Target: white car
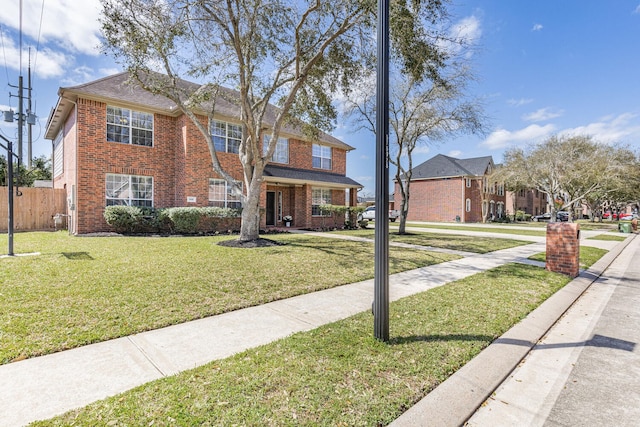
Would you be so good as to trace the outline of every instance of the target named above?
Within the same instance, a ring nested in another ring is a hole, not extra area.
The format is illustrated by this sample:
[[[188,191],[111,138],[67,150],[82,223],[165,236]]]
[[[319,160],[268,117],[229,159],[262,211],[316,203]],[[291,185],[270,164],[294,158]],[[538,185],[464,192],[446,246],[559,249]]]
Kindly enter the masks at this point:
[[[375,220],[375,206],[369,206],[358,216],[358,220],[366,219],[367,220]],[[397,210],[389,210],[389,220],[394,223],[399,216],[399,214]]]

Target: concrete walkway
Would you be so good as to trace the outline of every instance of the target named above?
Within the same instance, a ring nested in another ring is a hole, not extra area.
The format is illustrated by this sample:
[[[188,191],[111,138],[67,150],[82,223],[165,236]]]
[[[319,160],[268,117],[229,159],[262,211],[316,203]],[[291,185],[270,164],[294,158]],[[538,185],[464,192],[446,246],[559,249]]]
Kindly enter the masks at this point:
[[[555,294],[476,357],[390,425],[397,427],[420,426],[466,426],[483,427],[508,426],[637,426],[640,419],[640,289],[640,263],[631,261],[640,257],[640,239],[633,236],[618,245],[597,263]]]
[[[20,426],[39,419],[44,419],[130,389],[138,385],[192,368],[287,336],[293,333],[308,330],[370,309],[373,296],[373,281],[369,280],[229,313],[62,352],[0,366],[0,426]],[[390,279],[390,299],[394,300],[421,292],[509,262],[527,262],[526,257],[545,250],[543,237],[528,245],[482,255],[463,253],[462,259],[393,275]],[[495,237],[517,238],[521,236],[500,235]],[[618,242],[599,242],[612,247]],[[554,322],[560,315],[552,314]]]

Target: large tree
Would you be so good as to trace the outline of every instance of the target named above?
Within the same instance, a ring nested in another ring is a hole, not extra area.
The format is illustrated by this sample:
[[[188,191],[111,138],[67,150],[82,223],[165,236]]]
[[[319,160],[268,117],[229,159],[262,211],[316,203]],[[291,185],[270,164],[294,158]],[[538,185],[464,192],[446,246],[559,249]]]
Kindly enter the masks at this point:
[[[606,190],[608,180],[620,179],[623,169],[620,162],[619,151],[614,147],[595,141],[592,137],[583,135],[569,136],[561,136],[553,135],[543,142],[525,149],[518,147],[506,151],[503,167],[518,177],[519,182],[528,182],[531,187],[547,193],[551,201],[551,221],[555,220],[557,210],[568,209],[572,212],[577,204],[593,195],[597,195]]]
[[[104,0],[102,26],[106,49],[122,62],[135,81],[145,89],[167,97],[195,124],[208,144],[214,171],[226,180],[241,197],[243,206],[240,241],[259,239],[259,198],[264,168],[275,150],[281,128],[287,124],[299,125],[310,137],[317,136],[320,130],[331,131],[336,114],[331,95],[340,88],[347,93],[360,68],[362,55],[370,45],[376,5],[374,0],[313,0],[292,2],[287,0],[235,0],[219,1],[191,0]],[[242,186],[220,164],[214,146],[209,126],[222,99],[236,107],[243,132],[238,153],[244,174]],[[403,1],[395,1],[392,40],[410,40],[413,48],[428,49],[430,44],[419,45],[422,34],[407,11],[411,10],[422,19],[436,19],[442,7],[442,0],[418,0],[407,4]],[[413,65],[416,49],[403,51],[404,62]],[[203,83],[197,90],[183,82],[187,77]],[[267,148],[263,149],[262,136],[267,129],[271,135]]]

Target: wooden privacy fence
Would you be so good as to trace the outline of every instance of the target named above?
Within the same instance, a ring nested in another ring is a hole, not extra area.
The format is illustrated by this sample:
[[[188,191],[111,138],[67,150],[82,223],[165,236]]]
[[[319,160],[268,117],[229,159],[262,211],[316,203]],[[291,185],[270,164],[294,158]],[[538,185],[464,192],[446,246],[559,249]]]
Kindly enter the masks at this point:
[[[20,187],[21,196],[14,195],[14,231],[54,230],[54,224],[53,216],[56,214],[66,214],[66,191],[63,189],[41,188],[28,188]],[[8,231],[8,187],[0,187],[0,231]]]

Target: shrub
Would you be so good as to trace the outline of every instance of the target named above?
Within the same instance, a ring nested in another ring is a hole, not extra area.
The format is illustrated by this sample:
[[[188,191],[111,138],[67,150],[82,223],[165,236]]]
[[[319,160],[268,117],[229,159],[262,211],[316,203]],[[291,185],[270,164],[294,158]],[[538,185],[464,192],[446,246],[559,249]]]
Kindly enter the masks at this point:
[[[143,218],[143,213],[141,208],[134,206],[118,205],[116,206],[108,206],[106,207],[103,215],[107,224],[114,228],[115,232],[126,233],[130,233],[134,232],[139,228]]]
[[[359,226],[362,228],[367,228],[368,224],[369,221],[366,219],[362,219],[358,221]]]
[[[202,215],[202,213],[199,208],[191,207],[176,207],[167,209],[167,215],[171,222],[173,231],[182,234],[195,234],[198,229],[198,224]]]

